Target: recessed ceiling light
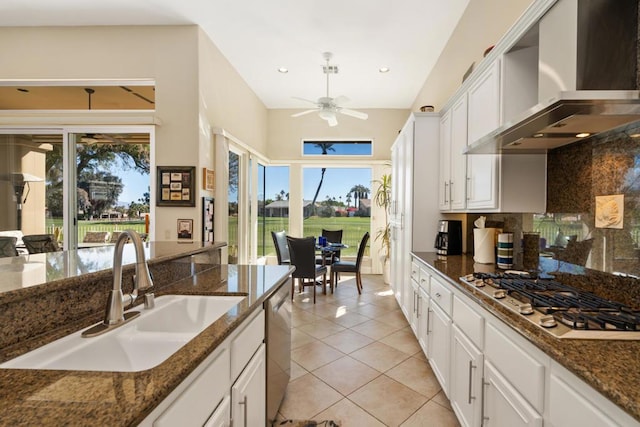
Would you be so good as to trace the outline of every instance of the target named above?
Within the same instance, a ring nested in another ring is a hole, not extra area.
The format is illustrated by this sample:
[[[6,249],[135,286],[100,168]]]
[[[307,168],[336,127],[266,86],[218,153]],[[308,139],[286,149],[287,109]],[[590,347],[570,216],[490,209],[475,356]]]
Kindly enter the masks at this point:
[[[540,138],[544,136],[544,134],[542,133],[538,133],[531,135],[535,138]]]
[[[640,133],[635,133],[628,135],[632,138],[638,138],[640,137]]]
[[[386,67],[381,67],[380,69],[379,67],[379,72],[382,73],[386,73],[390,71],[390,68]]]
[[[576,137],[580,138],[584,138],[589,136],[592,134],[588,133],[584,132],[585,133],[580,133],[576,134]]]
[[[21,92],[28,93],[29,91],[28,89],[22,88],[17,88],[17,90]]]
[[[278,67],[278,72],[285,74],[288,73],[288,69],[285,67],[280,67],[279,69]]]

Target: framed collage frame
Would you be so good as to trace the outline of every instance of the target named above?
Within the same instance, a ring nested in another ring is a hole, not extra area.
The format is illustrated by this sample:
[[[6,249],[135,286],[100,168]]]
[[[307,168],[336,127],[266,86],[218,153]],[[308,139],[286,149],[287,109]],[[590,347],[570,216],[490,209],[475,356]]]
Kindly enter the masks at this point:
[[[157,183],[156,206],[160,206],[169,207],[173,206],[182,207],[195,207],[195,167],[163,166],[157,166]]]

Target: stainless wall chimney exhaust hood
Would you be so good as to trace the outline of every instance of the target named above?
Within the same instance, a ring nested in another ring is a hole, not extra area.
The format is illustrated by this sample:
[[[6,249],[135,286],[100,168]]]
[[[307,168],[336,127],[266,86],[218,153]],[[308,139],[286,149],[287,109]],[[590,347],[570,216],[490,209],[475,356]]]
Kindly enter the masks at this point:
[[[502,79],[509,83],[502,86],[503,112],[503,126],[468,146],[464,154],[533,153],[538,154],[640,120],[640,94],[638,84],[638,0],[558,0],[520,42],[504,53],[503,64],[532,70],[527,77],[509,81],[510,69],[503,69]],[[531,59],[526,64],[515,62],[525,50]],[[507,106],[517,104],[520,108],[510,110]],[[528,100],[524,104],[513,100]]]
[[[465,154],[495,154],[499,153],[526,154],[535,154],[546,153],[548,150],[572,143],[597,134],[640,120],[640,91],[595,91],[571,91],[561,92],[558,99],[545,105],[539,104],[524,112],[517,118],[492,132],[467,147]]]

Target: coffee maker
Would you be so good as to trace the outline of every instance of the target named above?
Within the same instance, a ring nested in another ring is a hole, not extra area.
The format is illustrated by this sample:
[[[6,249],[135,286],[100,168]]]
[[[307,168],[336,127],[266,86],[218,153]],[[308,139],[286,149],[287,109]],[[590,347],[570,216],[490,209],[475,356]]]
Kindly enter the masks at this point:
[[[462,221],[456,220],[440,220],[434,246],[438,255],[458,255],[462,254]]]

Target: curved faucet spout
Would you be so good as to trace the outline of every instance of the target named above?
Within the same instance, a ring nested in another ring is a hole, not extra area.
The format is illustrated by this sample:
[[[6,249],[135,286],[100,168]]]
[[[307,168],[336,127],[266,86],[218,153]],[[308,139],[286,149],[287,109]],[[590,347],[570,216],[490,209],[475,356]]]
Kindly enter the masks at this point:
[[[103,323],[97,325],[83,332],[82,336],[88,337],[98,335],[108,330],[121,325],[139,315],[139,312],[132,312],[124,313],[124,307],[134,303],[138,296],[139,290],[146,290],[144,297],[145,298],[144,305],[146,309],[153,308],[154,304],[153,283],[145,257],[142,240],[138,233],[132,230],[125,230],[119,236],[115,244],[114,251],[113,276],[113,289],[110,291],[105,312],[105,317]],[[124,295],[122,291],[122,261],[124,246],[130,237],[135,250],[136,258],[134,282],[133,293]]]

